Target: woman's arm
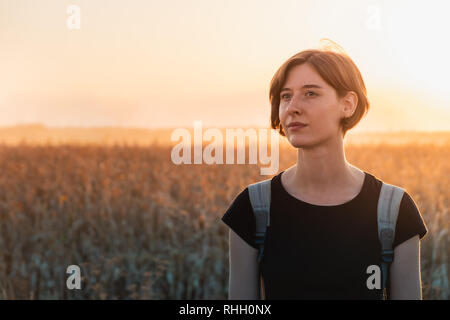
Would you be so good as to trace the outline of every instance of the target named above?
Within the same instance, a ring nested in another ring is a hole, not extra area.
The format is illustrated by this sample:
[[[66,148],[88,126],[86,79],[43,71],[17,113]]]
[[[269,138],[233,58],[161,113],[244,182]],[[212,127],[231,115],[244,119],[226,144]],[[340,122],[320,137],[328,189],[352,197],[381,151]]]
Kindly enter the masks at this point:
[[[420,269],[420,240],[418,234],[395,247],[394,252],[394,260],[390,267],[390,300],[421,300],[422,298],[421,280]]]
[[[245,299],[252,300],[259,300],[258,294],[259,278],[257,260],[258,250],[250,246],[233,231],[230,228],[229,237],[229,264],[230,268],[229,283],[229,300],[241,300]]]

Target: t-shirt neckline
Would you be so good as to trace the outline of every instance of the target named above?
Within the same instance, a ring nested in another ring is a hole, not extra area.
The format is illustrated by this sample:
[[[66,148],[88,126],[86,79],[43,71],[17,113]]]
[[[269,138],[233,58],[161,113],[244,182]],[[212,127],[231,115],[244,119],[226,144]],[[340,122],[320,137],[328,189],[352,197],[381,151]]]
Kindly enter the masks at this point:
[[[369,175],[365,170],[364,172],[364,179],[363,184],[359,192],[356,196],[349,200],[343,203],[335,205],[319,205],[307,202],[295,197],[288,192],[287,191],[282,184],[281,179],[281,175],[286,171],[284,170],[276,176],[276,182],[279,188],[284,195],[288,198],[295,202],[312,207],[319,208],[332,208],[334,209],[344,207],[357,202],[363,195],[365,190],[368,183]]]

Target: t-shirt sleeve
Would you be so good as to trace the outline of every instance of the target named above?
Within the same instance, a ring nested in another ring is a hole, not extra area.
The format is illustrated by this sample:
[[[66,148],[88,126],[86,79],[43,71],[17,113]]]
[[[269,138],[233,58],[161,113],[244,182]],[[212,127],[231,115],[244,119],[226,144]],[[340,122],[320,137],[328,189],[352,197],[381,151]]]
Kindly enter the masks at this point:
[[[416,235],[421,239],[426,235],[428,231],[424,221],[420,212],[416,204],[409,194],[405,191],[402,199],[400,204],[396,227],[395,236],[393,244],[393,248]]]
[[[241,193],[236,196],[234,200],[221,219],[226,225],[230,228],[241,238],[248,244],[254,248],[259,249],[255,243],[254,236],[256,229],[256,224],[249,196],[248,187],[241,192]]]

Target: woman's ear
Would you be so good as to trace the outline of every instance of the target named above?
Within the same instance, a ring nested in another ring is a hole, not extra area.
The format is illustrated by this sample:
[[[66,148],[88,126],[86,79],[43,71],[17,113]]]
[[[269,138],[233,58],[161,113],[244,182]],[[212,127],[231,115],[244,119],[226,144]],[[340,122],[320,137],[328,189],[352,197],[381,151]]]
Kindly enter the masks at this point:
[[[358,98],[357,94],[353,91],[349,91],[342,99],[343,104],[342,113],[343,117],[346,118],[350,118],[354,113],[357,107],[358,103]]]

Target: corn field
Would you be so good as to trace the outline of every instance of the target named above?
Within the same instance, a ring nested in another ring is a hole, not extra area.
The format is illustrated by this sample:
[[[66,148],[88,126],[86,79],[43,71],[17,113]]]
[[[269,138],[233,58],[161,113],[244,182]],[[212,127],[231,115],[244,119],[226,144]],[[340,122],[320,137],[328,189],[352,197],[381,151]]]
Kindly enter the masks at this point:
[[[171,147],[158,145],[147,147],[126,144],[109,146],[65,144],[57,145],[36,145],[22,144],[17,146],[0,145],[0,299],[227,299],[228,279],[228,228],[219,220],[236,195],[251,183],[268,178],[260,175],[259,166],[250,164],[230,165],[210,165],[206,164],[174,165],[170,159]],[[421,273],[424,299],[449,299],[449,247],[450,142],[442,145],[424,144],[389,145],[385,144],[352,145],[346,147],[346,157],[349,162],[389,183],[404,187],[411,195],[420,209],[429,231],[421,246]],[[74,264],[80,266],[82,290],[68,290],[66,286],[66,267]],[[280,172],[296,162],[296,149],[282,147],[280,151]]]

